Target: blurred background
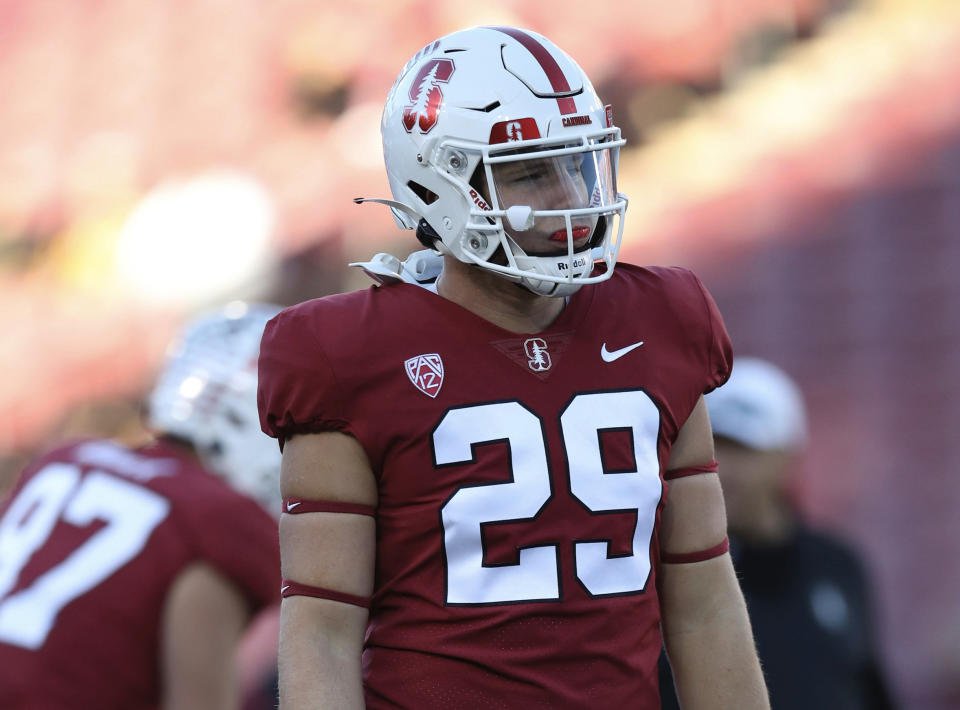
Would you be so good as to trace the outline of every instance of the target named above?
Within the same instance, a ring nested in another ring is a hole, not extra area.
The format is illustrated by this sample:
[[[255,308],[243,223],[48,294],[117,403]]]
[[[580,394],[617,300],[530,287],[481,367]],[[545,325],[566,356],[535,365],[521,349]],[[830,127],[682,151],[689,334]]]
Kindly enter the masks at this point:
[[[8,484],[25,458],[63,434],[108,434],[133,443],[141,436],[138,405],[176,325],[187,315],[228,298],[258,298],[285,304],[367,285],[362,273],[349,273],[345,262],[388,250],[402,256],[417,247],[411,233],[398,232],[385,208],[353,205],[353,196],[388,196],[379,137],[380,107],[400,67],[430,39],[474,24],[512,24],[542,32],[568,51],[592,77],[630,143],[622,156],[620,187],[631,198],[621,258],[635,263],[681,264],[697,271],[721,306],[737,352],[771,358],[799,381],[807,395],[813,431],[799,499],[808,516],[859,546],[875,583],[885,663],[903,707],[919,710],[960,708],[960,493],[960,117],[960,4],[955,0],[601,0],[591,2],[491,0],[477,7],[418,0],[156,0],[0,0],[0,488]]]

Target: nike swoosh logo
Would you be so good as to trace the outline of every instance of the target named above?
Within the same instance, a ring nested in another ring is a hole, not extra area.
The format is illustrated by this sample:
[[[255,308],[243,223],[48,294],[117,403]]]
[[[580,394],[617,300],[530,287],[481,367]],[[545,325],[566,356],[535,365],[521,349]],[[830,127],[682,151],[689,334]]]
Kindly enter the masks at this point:
[[[290,588],[290,585],[286,585],[281,588],[280,593],[283,594],[286,590]]]
[[[301,502],[294,502],[292,503],[287,503],[287,510],[288,512],[292,510],[301,504]]]
[[[608,351],[605,343],[603,343],[601,350],[601,356],[604,362],[612,362],[618,359],[639,347],[643,345],[645,341],[640,341],[638,342],[613,351]]]

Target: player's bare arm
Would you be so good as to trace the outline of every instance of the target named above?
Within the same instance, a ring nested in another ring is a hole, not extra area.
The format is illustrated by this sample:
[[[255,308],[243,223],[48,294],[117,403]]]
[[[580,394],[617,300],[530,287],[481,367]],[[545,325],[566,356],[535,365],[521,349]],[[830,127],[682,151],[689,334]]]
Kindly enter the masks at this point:
[[[163,710],[233,710],[238,704],[238,686],[233,659],[233,652],[246,626],[249,616],[248,604],[241,589],[207,564],[197,563],[184,570],[171,587],[164,611],[162,655],[163,661]]]
[[[770,708],[756,652],[747,612],[729,554],[705,555],[706,559],[694,561],[702,551],[721,550],[726,537],[726,524],[721,487],[717,474],[708,472],[680,477],[671,481],[668,501],[662,517],[661,546],[664,562],[661,566],[662,584],[661,600],[664,641],[673,671],[678,696],[685,710],[728,708],[748,710]],[[706,408],[702,397],[680,431],[671,454],[667,473],[705,466],[713,460],[713,441]]]
[[[375,524],[372,516],[340,512],[297,512],[297,501],[319,501],[377,506],[376,484],[365,453],[355,438],[339,433],[327,432],[294,436],[285,443],[281,473],[281,492],[290,509],[280,519],[280,541],[283,578],[313,589],[367,600],[372,593],[375,555]],[[279,660],[280,699],[283,710],[333,708],[348,710],[364,708],[361,673],[361,653],[368,612],[362,605],[320,596],[295,595],[284,598],[281,609]]]

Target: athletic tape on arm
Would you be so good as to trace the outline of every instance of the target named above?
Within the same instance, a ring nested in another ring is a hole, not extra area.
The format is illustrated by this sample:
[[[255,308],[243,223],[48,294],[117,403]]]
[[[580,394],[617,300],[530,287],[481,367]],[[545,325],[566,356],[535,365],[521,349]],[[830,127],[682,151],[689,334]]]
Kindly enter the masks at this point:
[[[689,476],[708,473],[718,473],[718,464],[715,460],[706,464],[686,467],[664,471],[664,479],[668,481]]]
[[[281,597],[285,598],[293,596],[305,596],[330,600],[353,605],[369,609],[371,598],[355,595],[326,588],[303,584],[285,578],[281,584]]]
[[[301,498],[285,498],[282,504],[282,513],[297,514],[320,512],[327,513],[354,514],[375,517],[376,511],[374,506],[364,504],[319,500],[309,500]],[[325,599],[367,608],[370,606],[370,598],[329,589],[300,583],[285,578],[281,584],[281,597],[304,596]]]
[[[670,553],[662,552],[660,558],[662,562],[672,564],[685,564],[703,561],[718,557],[729,551],[729,540],[726,536],[721,542],[714,546],[704,550],[686,553]]]
[[[704,550],[687,553],[662,553],[660,558],[662,562],[673,564],[681,564],[699,562],[723,555],[729,550],[729,539],[725,536],[722,541],[716,545]],[[718,462],[714,460],[706,464],[686,467],[665,471],[664,480],[673,480],[694,475],[718,472]]]
[[[282,504],[282,513],[297,514],[316,512],[321,512],[366,515],[375,518],[376,510],[374,506],[363,504],[333,501],[317,500],[309,500],[301,498],[285,498]]]

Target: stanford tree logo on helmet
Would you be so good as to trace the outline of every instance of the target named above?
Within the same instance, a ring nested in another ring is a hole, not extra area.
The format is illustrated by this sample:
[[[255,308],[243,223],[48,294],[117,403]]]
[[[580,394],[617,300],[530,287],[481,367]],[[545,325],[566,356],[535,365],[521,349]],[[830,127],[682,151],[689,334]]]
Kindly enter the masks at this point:
[[[425,63],[421,68],[411,85],[409,96],[411,103],[403,111],[403,125],[408,132],[412,131],[414,126],[418,126],[421,133],[427,133],[433,128],[437,121],[440,107],[443,101],[443,93],[439,83],[447,83],[455,70],[455,66],[452,60],[445,58],[438,58]]]

